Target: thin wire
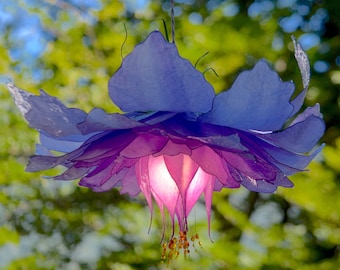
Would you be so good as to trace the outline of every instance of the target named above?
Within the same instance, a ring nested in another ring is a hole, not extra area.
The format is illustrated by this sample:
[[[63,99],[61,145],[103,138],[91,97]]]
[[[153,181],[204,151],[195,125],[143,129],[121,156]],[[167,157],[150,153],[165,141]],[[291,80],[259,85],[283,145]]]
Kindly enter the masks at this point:
[[[175,18],[174,13],[174,0],[170,0],[171,8],[171,27],[172,43],[176,44],[175,43],[175,20],[174,16]]]
[[[127,40],[127,36],[128,36],[126,25],[124,23],[125,37],[123,43],[122,43],[120,52],[121,54],[121,59],[123,60],[124,59],[123,54],[123,48]]]

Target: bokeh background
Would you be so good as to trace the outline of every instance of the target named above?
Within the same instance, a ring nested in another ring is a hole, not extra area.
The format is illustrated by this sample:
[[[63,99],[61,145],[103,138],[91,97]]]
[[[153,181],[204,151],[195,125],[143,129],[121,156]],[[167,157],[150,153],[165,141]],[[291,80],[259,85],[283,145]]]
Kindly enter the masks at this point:
[[[292,34],[300,41],[309,56],[312,76],[310,88],[305,101],[305,107],[319,102],[328,128],[322,140],[327,144],[322,154],[309,166],[307,171],[291,177],[296,186],[291,189],[279,188],[275,194],[266,195],[250,192],[242,188],[237,190],[224,190],[214,195],[211,234],[209,239],[203,202],[191,214],[190,231],[199,234],[203,246],[195,248],[188,259],[180,258],[170,264],[160,261],[162,229],[159,213],[155,212],[150,232],[150,214],[143,196],[131,199],[114,190],[104,193],[96,193],[77,186],[77,182],[56,182],[43,177],[58,173],[60,168],[44,173],[26,173],[24,169],[28,156],[32,154],[38,141],[37,132],[29,128],[14,104],[5,86],[6,82],[13,81],[18,86],[36,94],[40,88],[61,99],[67,106],[80,108],[88,112],[94,107],[102,107],[108,112],[117,112],[118,108],[108,99],[107,82],[129,52],[152,31],[157,29],[165,33],[164,22],[170,31],[169,1],[153,0],[18,0],[14,1],[0,0],[0,269],[214,269],[309,269],[333,270],[340,268],[340,87],[340,8],[338,0],[244,0],[177,0],[175,9],[176,40],[181,56],[195,64],[203,54],[210,52],[197,63],[197,67],[218,92],[228,89],[237,75],[243,70],[251,68],[261,58],[266,58],[284,80],[295,80],[297,94],[302,88],[300,73],[293,55]]]

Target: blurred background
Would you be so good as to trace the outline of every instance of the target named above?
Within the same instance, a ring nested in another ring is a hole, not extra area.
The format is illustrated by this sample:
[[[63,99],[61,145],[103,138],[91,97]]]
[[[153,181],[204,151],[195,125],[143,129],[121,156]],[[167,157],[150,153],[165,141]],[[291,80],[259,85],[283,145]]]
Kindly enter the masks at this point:
[[[157,29],[165,33],[164,22],[170,31],[169,1],[153,0],[131,0],[121,1],[99,0],[0,0],[0,241],[0,269],[199,269],[321,269],[330,270],[339,269],[340,261],[340,80],[340,7],[337,0],[265,0],[261,1],[211,0],[178,0],[175,7],[176,41],[180,54],[194,64],[199,60],[197,67],[218,92],[228,89],[237,75],[243,70],[252,68],[259,59],[266,58],[284,80],[293,80],[296,84],[296,94],[302,90],[302,81],[294,56],[291,34],[297,38],[309,56],[312,76],[310,88],[305,101],[305,107],[319,102],[328,128],[322,140],[327,144],[322,154],[309,166],[308,171],[291,177],[296,186],[292,189],[281,188],[274,194],[266,195],[250,192],[242,188],[237,190],[224,190],[214,195],[211,231],[211,240],[208,235],[208,227],[202,202],[191,214],[190,231],[200,234],[202,247],[197,247],[186,260],[181,257],[170,264],[160,261],[162,229],[160,215],[156,212],[149,232],[150,214],[143,196],[131,199],[115,190],[99,194],[77,186],[77,182],[59,182],[45,179],[46,174],[55,176],[59,168],[45,173],[25,173],[24,167],[38,140],[37,132],[30,129],[15,106],[5,86],[6,82],[13,81],[19,87],[36,94],[40,88],[62,100],[67,106],[80,108],[88,112],[94,107],[104,108],[108,112],[117,112],[118,108],[108,99],[107,86],[108,80],[120,65],[123,57],[130,53],[136,44],[145,39],[150,32]]]

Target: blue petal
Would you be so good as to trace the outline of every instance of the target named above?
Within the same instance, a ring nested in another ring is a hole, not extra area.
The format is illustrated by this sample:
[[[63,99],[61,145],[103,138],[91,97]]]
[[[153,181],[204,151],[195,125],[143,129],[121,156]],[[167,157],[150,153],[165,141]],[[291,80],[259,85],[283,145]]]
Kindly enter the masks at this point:
[[[78,134],[81,132],[77,129],[77,124],[84,121],[86,116],[86,113],[79,109],[72,108],[68,108],[61,103],[58,99],[49,95],[41,90],[40,92],[41,96],[36,96],[16,87],[12,84],[6,84],[12,95],[18,108],[32,127],[38,130],[42,130],[49,135],[57,137],[63,137]]]
[[[203,121],[218,125],[227,126],[243,130],[257,130],[264,131],[281,129],[283,125],[291,115],[294,109],[293,105],[289,102],[290,98],[294,91],[294,84],[290,82],[282,82],[275,71],[271,70],[266,61],[260,60],[252,70],[242,72],[235,81],[231,89],[216,96],[214,100],[212,111],[201,117]]]
[[[99,108],[95,108],[87,115],[86,120],[82,123],[78,124],[78,128],[83,134],[87,134],[95,132],[109,130],[128,129],[136,127],[145,126],[145,125],[137,121],[133,120],[126,116],[121,114],[108,114],[103,110]]]
[[[95,134],[86,135],[88,136],[83,135],[79,135],[66,137],[59,138],[55,137],[51,137],[47,135],[42,132],[40,132],[40,139],[41,145],[50,150],[52,150],[67,153],[73,151],[81,146],[83,143],[85,141]],[[38,152],[36,152],[36,154],[41,154]]]
[[[299,171],[303,171],[308,164],[314,159],[316,155],[320,153],[324,146],[322,145],[316,149],[309,155],[305,155],[293,153],[281,148],[268,144],[263,146],[265,150],[274,160],[272,163],[276,166],[287,176],[291,175]]]
[[[258,135],[262,138],[289,151],[296,153],[303,153],[308,152],[316,145],[318,141],[324,133],[325,127],[324,121],[320,117],[313,114],[313,108],[309,108],[297,118],[304,120],[298,122],[294,122],[291,126],[284,130],[276,133]],[[312,107],[318,110],[319,112],[318,105]]]
[[[249,149],[249,152],[257,155],[271,164],[278,168],[283,174],[287,176],[304,170],[305,168],[317,154],[321,151],[322,147],[315,150],[310,155],[300,154],[294,153],[276,145],[273,143],[268,142],[253,134],[243,132],[239,134],[242,144]]]
[[[112,77],[109,82],[109,93],[114,103],[126,112],[139,111],[158,111],[181,112],[196,112],[203,113],[210,110],[214,96],[214,91],[211,85],[207,82],[202,74],[194,68],[190,62],[180,57],[174,44],[166,42],[164,38],[160,32],[156,31],[151,33],[145,41],[137,46],[132,53],[124,59],[121,67]]]

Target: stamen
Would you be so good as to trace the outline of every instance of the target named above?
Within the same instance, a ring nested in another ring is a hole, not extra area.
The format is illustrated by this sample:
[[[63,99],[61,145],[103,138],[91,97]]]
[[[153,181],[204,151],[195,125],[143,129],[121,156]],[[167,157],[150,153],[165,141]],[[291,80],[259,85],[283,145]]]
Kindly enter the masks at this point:
[[[202,247],[203,249],[201,241],[199,239],[199,235],[196,233],[195,235],[191,237],[192,245],[195,250],[196,253],[197,251],[195,244],[195,242],[196,240],[198,245],[201,249]]]
[[[199,240],[199,236],[197,233],[188,240],[187,233],[186,231],[181,231],[180,230],[178,240],[176,237],[172,237],[168,243],[164,242],[162,245],[162,252],[161,259],[167,261],[168,263],[175,259],[179,257],[179,255],[182,250],[185,258],[186,260],[190,254],[190,241],[192,242],[192,246],[197,253],[195,242],[202,248],[202,244]]]

